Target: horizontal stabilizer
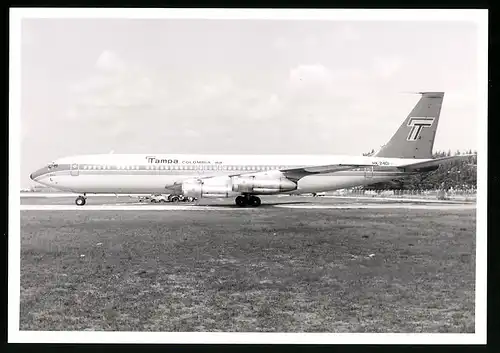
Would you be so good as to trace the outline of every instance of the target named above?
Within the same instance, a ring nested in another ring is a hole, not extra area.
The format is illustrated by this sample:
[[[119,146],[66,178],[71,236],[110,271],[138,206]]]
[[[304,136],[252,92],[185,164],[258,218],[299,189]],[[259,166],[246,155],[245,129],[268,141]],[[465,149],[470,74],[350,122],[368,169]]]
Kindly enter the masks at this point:
[[[467,154],[469,155],[464,155],[444,157],[422,162],[410,164],[404,166],[400,166],[399,168],[403,168],[407,171],[409,171],[421,169],[438,166],[442,164],[443,164],[455,161],[467,159],[477,155],[471,154]]]

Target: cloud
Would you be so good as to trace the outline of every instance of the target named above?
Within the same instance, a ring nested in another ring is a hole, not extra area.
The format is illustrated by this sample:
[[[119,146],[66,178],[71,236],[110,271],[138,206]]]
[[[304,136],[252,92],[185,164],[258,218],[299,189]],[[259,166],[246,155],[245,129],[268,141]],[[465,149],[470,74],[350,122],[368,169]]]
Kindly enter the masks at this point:
[[[72,102],[68,112],[68,117],[75,120],[80,119],[105,120],[114,118],[118,115],[125,117],[128,115],[123,113],[123,109],[142,109],[153,106],[155,98],[161,91],[154,90],[152,81],[147,73],[137,68],[126,65],[124,61],[115,53],[109,50],[105,50],[97,59],[95,65],[95,71],[94,75],[71,86]]]
[[[252,120],[257,121],[261,121],[271,119],[280,115],[283,111],[284,107],[284,103],[277,94],[265,95],[267,94],[262,94],[255,99],[257,104],[248,107],[248,117]]]
[[[250,80],[240,81],[239,76],[232,76],[225,72],[212,72],[193,75],[189,77],[185,74],[163,76],[161,72],[156,72],[140,67],[134,67],[112,51],[104,51],[96,61],[94,75],[74,85],[74,101],[68,113],[82,130],[115,142],[125,140],[140,147],[144,136],[149,136],[153,128],[156,142],[151,142],[150,146],[162,146],[161,141],[176,141],[176,147],[189,150],[189,145],[179,137],[202,139],[208,145],[232,144],[229,138],[236,131],[247,132],[258,131],[262,138],[277,139],[287,130],[287,137],[304,140],[304,133],[318,133],[313,126],[327,126],[335,121],[336,127],[344,121],[348,124],[357,124],[355,107],[359,102],[359,96],[367,81],[373,79],[375,70],[369,67],[365,69],[344,67],[340,70],[318,63],[302,63],[291,68],[279,84],[268,86],[261,81],[254,87]],[[323,138],[330,136],[329,144],[334,137],[335,129],[328,134],[322,134]]]
[[[289,76],[289,80],[292,86],[302,87],[305,85],[315,85],[320,84],[327,83],[331,82],[332,78],[332,72],[324,66],[320,64],[303,64],[291,69]]]
[[[192,129],[185,129],[184,131],[184,135],[187,137],[192,138],[196,137],[200,137],[200,132],[196,130]]]
[[[402,70],[403,64],[401,58],[397,57],[376,57],[373,61],[373,68],[375,72],[375,75],[384,78],[388,78],[393,76]]]
[[[107,50],[96,59],[94,75],[75,84],[72,88],[71,104],[67,112],[67,117],[82,129],[94,135],[99,134],[106,138],[134,140],[134,143],[138,142],[154,128],[157,137],[170,139],[179,135],[197,139],[201,135],[223,136],[226,130],[244,126],[255,128],[254,124],[277,117],[282,111],[283,103],[279,94],[270,90],[256,89],[238,82],[231,76],[221,73],[211,73],[189,77],[185,75],[175,75],[163,76],[140,67],[133,67],[115,53]]]
[[[290,70],[288,84],[288,91],[290,98],[288,103],[293,105],[299,103],[311,105],[326,104],[330,105],[346,101],[350,97],[351,100],[354,95],[358,95],[363,90],[371,74],[365,70],[352,68],[336,69],[329,68],[321,64],[302,64]],[[311,109],[316,109],[312,106]]]
[[[339,30],[335,32],[335,36],[345,42],[356,41],[360,39],[361,37],[360,33],[354,29],[352,24],[351,25],[346,24],[341,26]]]
[[[109,50],[104,50],[100,55],[97,60],[96,64],[96,68],[103,71],[107,72],[111,72],[122,71],[126,69],[125,63],[121,60],[117,54]]]
[[[274,48],[282,50],[290,48],[290,44],[288,40],[282,37],[277,37],[272,40],[272,45]]]

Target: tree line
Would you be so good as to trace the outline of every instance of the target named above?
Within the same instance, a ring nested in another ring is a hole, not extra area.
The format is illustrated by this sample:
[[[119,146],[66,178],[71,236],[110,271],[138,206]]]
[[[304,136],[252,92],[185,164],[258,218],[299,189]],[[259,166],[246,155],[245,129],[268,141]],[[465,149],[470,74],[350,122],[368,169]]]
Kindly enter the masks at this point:
[[[453,153],[450,151],[438,151],[433,154],[433,158],[440,158],[448,156],[466,154],[474,155],[463,160],[453,161],[440,165],[438,169],[434,171],[410,176],[403,179],[369,185],[364,187],[364,189],[389,190],[430,190],[441,189],[448,190],[451,188],[465,190],[475,189],[477,185],[477,172],[476,168],[477,158],[477,151],[470,150],[463,152],[457,150]],[[370,152],[362,154],[368,156],[374,154],[374,149]]]

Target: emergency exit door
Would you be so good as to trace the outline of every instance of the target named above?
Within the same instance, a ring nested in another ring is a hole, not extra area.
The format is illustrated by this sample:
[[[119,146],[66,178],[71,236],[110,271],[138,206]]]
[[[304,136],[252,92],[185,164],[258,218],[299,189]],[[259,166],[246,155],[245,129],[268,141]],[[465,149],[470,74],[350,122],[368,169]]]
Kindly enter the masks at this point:
[[[373,178],[373,166],[369,167],[365,167],[364,170],[364,177],[367,179]]]
[[[72,164],[70,170],[71,177],[72,176],[78,176],[79,174],[79,165],[77,164]]]

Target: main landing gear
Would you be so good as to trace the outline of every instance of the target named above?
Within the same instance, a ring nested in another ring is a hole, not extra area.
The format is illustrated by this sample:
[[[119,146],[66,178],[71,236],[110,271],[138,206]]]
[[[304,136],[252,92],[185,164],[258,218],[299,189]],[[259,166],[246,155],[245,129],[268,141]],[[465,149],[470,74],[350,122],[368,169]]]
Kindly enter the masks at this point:
[[[243,195],[245,196],[240,196],[236,197],[235,202],[237,206],[244,207],[246,206],[257,207],[261,205],[261,200],[259,197],[251,195]]]
[[[81,206],[85,205],[86,203],[86,197],[84,193],[84,196],[78,196],[75,201],[76,205]]]

